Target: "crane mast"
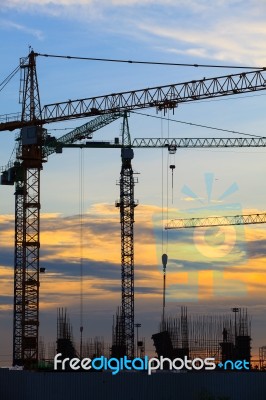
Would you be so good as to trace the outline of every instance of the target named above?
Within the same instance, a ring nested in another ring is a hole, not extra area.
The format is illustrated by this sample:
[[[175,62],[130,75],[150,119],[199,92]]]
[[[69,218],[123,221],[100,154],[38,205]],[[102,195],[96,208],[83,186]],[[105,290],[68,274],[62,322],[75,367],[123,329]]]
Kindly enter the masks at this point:
[[[31,52],[28,59],[28,63],[23,63],[21,67],[24,72],[22,107],[22,121],[30,121],[37,125],[29,127],[25,126],[21,129],[16,158],[22,161],[16,174],[15,193],[15,240],[14,271],[14,302],[13,345],[13,365],[23,365],[28,368],[36,366],[38,359],[39,306],[39,262],[40,240],[40,173],[43,161],[42,146],[44,141],[45,131],[35,122],[40,119],[41,111],[36,69],[35,54]]]
[[[45,158],[57,150],[54,148],[50,148],[47,144],[49,138],[45,129],[38,125],[41,111],[37,76],[35,54],[31,52],[28,59],[28,64],[24,61],[21,66],[23,72],[22,121],[32,121],[35,125],[22,127],[18,141],[16,156],[16,160],[3,174],[7,179],[7,184],[15,184],[15,243],[14,266],[14,299],[13,322],[13,365],[22,365],[26,368],[34,368],[38,362],[39,311],[40,266],[39,268],[40,250],[40,173]],[[60,142],[71,143],[82,138],[91,137],[92,132],[119,118],[121,114],[116,113],[111,115],[103,115],[62,137]]]
[[[121,157],[122,163],[119,182],[120,190],[120,199],[116,203],[116,207],[120,208],[121,240],[121,300],[122,322],[122,343],[119,344],[125,349],[127,357],[134,359],[134,210],[137,205],[134,199],[134,186],[137,181],[135,180],[131,162],[134,156],[133,150],[131,147],[131,142],[128,121],[127,113],[124,114],[122,129],[122,140]]]

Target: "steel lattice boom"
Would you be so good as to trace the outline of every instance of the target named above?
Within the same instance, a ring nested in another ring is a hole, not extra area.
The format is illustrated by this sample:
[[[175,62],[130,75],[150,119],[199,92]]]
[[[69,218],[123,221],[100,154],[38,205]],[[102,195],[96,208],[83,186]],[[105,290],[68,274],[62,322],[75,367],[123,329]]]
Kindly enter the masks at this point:
[[[266,137],[236,137],[234,138],[134,138],[131,145],[131,148],[162,148],[175,149],[212,148],[249,148],[266,147]],[[91,141],[89,142],[76,144],[75,142],[87,138],[91,138],[93,132],[121,117],[121,114],[112,114],[97,117],[91,121],[79,127],[57,139],[51,138],[47,134],[43,149],[43,155],[46,157],[56,152],[61,152],[63,148],[123,148],[122,144],[103,141]],[[8,171],[9,170],[15,167],[14,172],[18,170],[17,156],[15,160],[10,161],[7,165],[0,167],[0,172],[7,175]]]
[[[210,148],[243,147],[266,147],[266,138],[262,137],[249,137],[245,138],[241,137],[235,138],[135,138],[132,142],[132,147],[137,148],[145,147],[146,148],[165,147],[169,147],[174,146],[176,149],[181,148]]]
[[[131,148],[166,148],[169,150],[185,149],[214,148],[249,148],[266,147],[266,138],[262,137],[252,137],[248,138],[238,137],[236,138],[134,138],[131,145]],[[73,148],[77,147],[82,148],[121,148],[124,146],[120,143],[114,143],[106,141],[93,141],[77,144],[70,144],[61,142],[60,139],[50,145],[54,152],[57,147]]]
[[[163,86],[113,94],[91,98],[47,105],[42,108],[42,117],[45,123],[58,121],[67,118],[76,117],[83,117],[89,115],[96,115],[100,113],[110,113],[134,110],[135,109],[155,107],[159,109],[173,109],[180,103],[188,102],[192,101],[243,93],[253,91],[266,90],[266,70],[263,69],[255,71],[219,77]]]
[[[250,92],[266,90],[266,69],[260,69],[260,70],[245,72],[217,77],[181,83],[129,91],[82,99],[73,100],[45,105],[42,109],[40,114],[34,120],[29,118],[22,118],[18,115],[13,115],[0,116],[0,131],[7,130],[13,130],[25,126],[37,124],[42,125],[54,122],[117,112],[129,111],[139,109],[155,107],[159,110],[173,109],[182,103]]]
[[[70,132],[62,136],[58,139],[52,138],[46,141],[44,148],[44,155],[48,156],[61,149],[63,145],[67,144],[71,144],[84,139],[92,139],[92,133],[98,130],[121,117],[124,114],[118,113],[114,113],[110,114],[99,116],[81,126],[76,128]]]
[[[219,216],[199,218],[179,219],[173,219],[167,224],[165,228],[166,230],[177,229],[203,227],[223,226],[234,225],[257,224],[266,223],[266,213],[261,213],[259,214],[253,214],[230,216]]]

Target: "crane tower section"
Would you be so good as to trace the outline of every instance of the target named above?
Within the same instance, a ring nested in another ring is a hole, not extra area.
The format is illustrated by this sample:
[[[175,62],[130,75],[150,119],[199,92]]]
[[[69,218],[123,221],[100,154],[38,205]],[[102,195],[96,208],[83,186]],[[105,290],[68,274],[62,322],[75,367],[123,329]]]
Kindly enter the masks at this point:
[[[116,202],[116,207],[120,207],[121,239],[121,283],[122,287],[121,296],[122,308],[121,306],[122,318],[122,332],[121,343],[120,345],[126,349],[126,355],[130,358],[134,358],[134,210],[137,204],[134,199],[134,186],[137,181],[134,176],[131,162],[134,156],[133,150],[131,147],[131,143],[127,116],[126,112],[123,119],[122,132],[122,145],[121,154],[122,164],[119,183],[120,187],[120,200]]]
[[[38,359],[39,308],[39,262],[40,240],[40,173],[44,159],[42,150],[45,139],[46,133],[38,123],[41,113],[38,85],[36,70],[35,55],[31,52],[27,61],[20,64],[23,73],[22,108],[22,121],[31,121],[33,125],[22,128],[19,136],[16,157],[16,167],[10,169],[10,178],[9,183],[15,183],[15,244],[14,267],[14,313],[13,336],[13,365],[22,365],[27,368],[36,366]],[[12,178],[12,171],[15,172]]]

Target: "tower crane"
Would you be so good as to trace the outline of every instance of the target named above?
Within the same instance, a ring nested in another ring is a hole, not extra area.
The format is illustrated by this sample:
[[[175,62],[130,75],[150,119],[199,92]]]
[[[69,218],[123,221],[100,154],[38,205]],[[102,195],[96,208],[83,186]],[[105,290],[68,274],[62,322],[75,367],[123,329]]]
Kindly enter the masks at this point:
[[[39,252],[40,244],[39,240],[40,224],[40,207],[39,198],[41,161],[46,160],[48,156],[55,152],[60,152],[57,147],[53,147],[51,143],[55,143],[55,139],[46,133],[43,138],[42,155],[38,168],[34,168],[34,159],[26,165],[22,148],[24,151],[23,136],[18,138],[19,142],[16,153],[16,158],[5,167],[1,167],[1,184],[7,185],[11,185],[15,184],[15,248],[14,271],[14,292],[13,337],[13,365],[23,365],[27,367],[37,362],[38,352],[39,303],[39,271],[43,270],[39,266]],[[82,139],[88,138],[92,138],[92,133],[121,117],[119,113],[112,114],[99,116],[89,122],[59,138],[61,144],[73,143]]]
[[[28,366],[36,364],[38,359],[39,300],[39,254],[40,242],[39,238],[40,230],[40,172],[46,159],[44,148],[47,137],[47,131],[42,127],[46,124],[73,119],[132,111],[138,109],[154,107],[158,110],[174,109],[182,103],[257,91],[266,90],[266,69],[260,69],[253,71],[239,73],[181,83],[116,93],[95,97],[50,104],[41,107],[36,67],[36,57],[42,55],[31,51],[27,58],[21,59],[21,69],[23,73],[22,104],[22,113],[0,116],[0,131],[21,129],[17,155],[21,162],[17,167],[15,211],[15,273],[14,300],[15,307],[14,320],[14,362]],[[122,163],[129,164],[130,146],[126,146],[123,153],[125,157]],[[125,207],[120,205],[120,213],[126,213]],[[124,172],[130,173],[130,168],[125,168]],[[133,236],[128,235],[128,240],[133,240]],[[133,194],[130,188],[128,198]],[[135,207],[134,202],[130,202],[131,207]],[[123,183],[130,182],[133,186],[133,179]],[[14,173],[10,169],[8,173]]]
[[[131,141],[127,114],[125,112],[122,127],[122,144],[116,137],[114,142],[104,141],[90,141],[77,144],[75,143],[63,143],[59,139],[51,142],[51,151],[56,149],[61,152],[65,148],[103,148],[108,149],[117,148],[121,148],[121,154],[122,164],[119,183],[120,187],[120,199],[116,203],[116,207],[120,208],[121,238],[121,296],[122,329],[121,348],[125,350],[128,356],[133,358],[134,352],[134,225],[134,210],[138,203],[134,200],[134,186],[137,181],[133,176],[132,161],[134,156],[133,149],[140,148],[166,148],[170,152],[174,152],[178,149],[209,148],[249,148],[266,147],[266,138],[259,137],[243,138],[135,138]]]

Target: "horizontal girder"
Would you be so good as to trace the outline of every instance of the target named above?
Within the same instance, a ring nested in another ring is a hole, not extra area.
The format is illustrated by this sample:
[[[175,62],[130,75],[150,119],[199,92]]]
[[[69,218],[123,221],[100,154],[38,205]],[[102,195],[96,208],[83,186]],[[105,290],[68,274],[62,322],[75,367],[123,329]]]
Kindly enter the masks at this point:
[[[262,213],[258,214],[253,214],[230,216],[219,216],[198,218],[180,219],[173,219],[166,225],[165,229],[169,230],[172,229],[193,228],[202,227],[223,226],[234,225],[257,224],[266,223],[266,213]]]
[[[10,116],[0,116],[0,131],[17,129],[29,125],[42,125],[53,122],[99,115],[154,107],[159,110],[173,109],[181,103],[238,94],[258,91],[266,89],[266,69],[258,70],[205,79],[195,80],[192,81],[155,87],[110,94],[100,96],[49,104],[42,107],[40,117],[28,120],[22,119],[18,122],[17,117],[13,120],[9,120]]]

